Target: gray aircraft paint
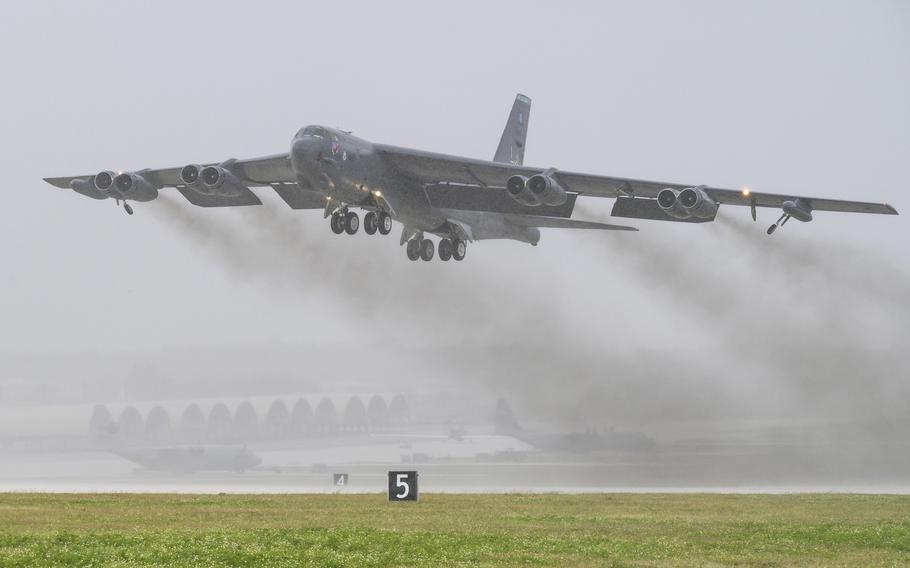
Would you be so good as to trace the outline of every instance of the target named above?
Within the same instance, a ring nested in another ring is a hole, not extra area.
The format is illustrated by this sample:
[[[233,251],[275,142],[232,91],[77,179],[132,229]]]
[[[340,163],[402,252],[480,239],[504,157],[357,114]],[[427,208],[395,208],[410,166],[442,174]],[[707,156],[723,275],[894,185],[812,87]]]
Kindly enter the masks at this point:
[[[531,100],[527,96],[519,94],[514,103],[493,160],[497,162],[509,163],[519,165],[523,165],[530,116]]]

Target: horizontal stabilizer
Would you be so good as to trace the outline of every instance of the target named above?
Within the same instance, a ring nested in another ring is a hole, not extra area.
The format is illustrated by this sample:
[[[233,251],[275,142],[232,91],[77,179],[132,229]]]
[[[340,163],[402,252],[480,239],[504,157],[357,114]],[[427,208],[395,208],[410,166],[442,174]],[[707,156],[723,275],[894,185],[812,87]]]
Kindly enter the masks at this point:
[[[714,220],[714,216],[707,218],[697,218],[693,217],[682,219],[674,218],[663,211],[658,204],[656,199],[619,197],[615,201],[611,214],[614,217],[641,219],[667,221],[689,223],[699,223],[710,222]]]
[[[238,195],[232,196],[206,195],[184,186],[181,186],[176,188],[188,201],[194,205],[201,207],[221,207],[244,206],[261,205],[262,203],[258,196],[250,190],[245,187]]]
[[[551,228],[584,229],[610,230],[623,231],[639,231],[634,227],[571,219],[520,215],[506,215],[506,220],[511,224],[524,227]]]

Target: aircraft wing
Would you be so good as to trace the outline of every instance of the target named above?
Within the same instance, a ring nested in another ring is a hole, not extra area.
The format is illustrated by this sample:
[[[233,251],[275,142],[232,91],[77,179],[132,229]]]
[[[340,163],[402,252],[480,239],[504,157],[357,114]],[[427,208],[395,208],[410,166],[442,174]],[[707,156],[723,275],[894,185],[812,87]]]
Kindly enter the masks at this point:
[[[203,207],[213,207],[257,205],[262,203],[248,187],[272,186],[276,191],[292,208],[299,209],[323,208],[325,199],[306,188],[299,187],[287,153],[268,156],[243,160],[230,160],[219,163],[202,163],[199,167],[220,166],[227,168],[239,181],[243,187],[233,196],[204,195],[187,188],[180,178],[182,167],[142,170],[137,172],[157,189],[177,188],[192,204]],[[95,174],[76,176],[45,178],[46,182],[56,187],[73,190],[96,199],[105,199],[105,195],[94,188],[91,183]]]
[[[252,186],[266,186],[278,183],[287,183],[296,182],[296,178],[290,164],[288,153],[244,160],[231,160],[231,171],[247,185]],[[160,188],[183,186],[180,176],[182,166],[160,169],[142,170],[143,176]],[[70,189],[73,180],[90,180],[94,174],[77,176],[45,178],[46,182],[59,188]],[[201,166],[220,165],[217,163],[202,163]]]
[[[498,189],[504,188],[508,178],[516,174],[528,177],[550,171],[550,175],[567,191],[584,196],[611,198],[624,197],[638,197],[654,199],[662,189],[669,188],[679,190],[700,185],[639,180],[627,178],[594,175],[470,159],[376,144],[375,149],[402,174],[425,184],[446,184]],[[793,194],[778,194],[739,189],[726,189],[707,186],[703,190],[718,203],[751,207],[781,207],[784,202],[799,199],[811,205],[811,210],[885,214],[896,215],[897,211],[889,204],[816,198]],[[541,208],[541,214],[545,214],[545,208]]]

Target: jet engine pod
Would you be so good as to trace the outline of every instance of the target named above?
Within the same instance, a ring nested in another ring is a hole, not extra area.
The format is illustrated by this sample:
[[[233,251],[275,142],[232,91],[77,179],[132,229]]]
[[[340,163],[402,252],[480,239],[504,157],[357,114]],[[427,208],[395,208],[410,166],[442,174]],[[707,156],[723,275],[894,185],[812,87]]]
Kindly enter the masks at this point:
[[[139,173],[121,173],[114,178],[113,182],[117,190],[124,199],[128,199],[136,201],[150,201],[158,198],[158,191],[155,186]]]
[[[194,164],[186,165],[181,171],[180,176],[181,181],[187,186],[197,188],[199,184],[202,167]]]
[[[689,216],[702,219],[710,219],[716,216],[719,205],[704,192],[705,186],[698,186],[691,188],[685,188],[677,197],[677,201],[688,214]]]
[[[514,175],[507,179],[506,187],[507,191],[514,200],[526,206],[537,206],[541,203],[537,198],[536,194],[532,192],[528,186],[528,179],[520,175]]]
[[[114,181],[116,174],[110,171],[102,171],[94,176],[94,185],[97,190],[106,193],[113,187]]]
[[[551,176],[544,174],[539,174],[531,177],[527,182],[526,186],[535,196],[536,200],[545,205],[552,206],[562,205],[567,199],[567,193]]]
[[[808,222],[812,221],[812,213],[811,206],[802,199],[797,199],[793,201],[785,201],[782,205],[782,209],[785,214],[802,222]]]
[[[690,215],[678,198],[680,193],[675,190],[670,188],[665,188],[658,193],[657,200],[660,207],[667,215],[679,219],[685,219],[690,217]]]
[[[197,185],[202,192],[211,195],[217,195],[225,197],[234,197],[242,195],[248,188],[232,173],[227,169],[221,166],[209,166],[202,169],[199,173],[202,183]]]

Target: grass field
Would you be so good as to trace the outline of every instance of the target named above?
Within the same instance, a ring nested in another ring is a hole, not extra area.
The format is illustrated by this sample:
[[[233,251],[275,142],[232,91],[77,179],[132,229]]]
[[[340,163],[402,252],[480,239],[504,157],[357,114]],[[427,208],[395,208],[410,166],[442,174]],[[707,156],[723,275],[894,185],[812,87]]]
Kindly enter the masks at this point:
[[[910,496],[820,495],[603,494],[595,495],[423,495],[420,503],[387,503],[383,495],[110,495],[0,494],[0,566],[340,566],[681,566],[704,565],[785,566],[803,565],[910,566]]]

